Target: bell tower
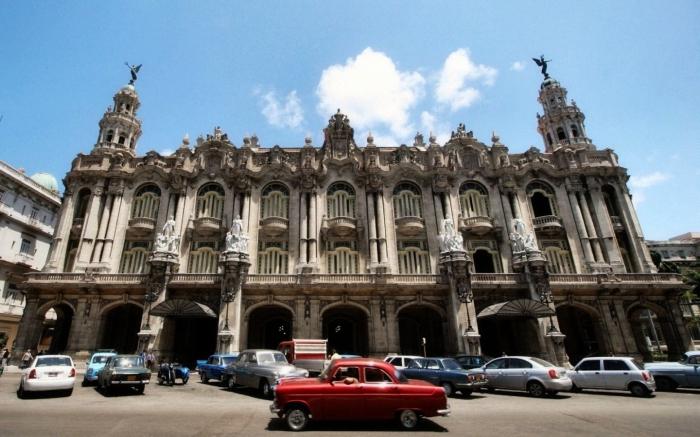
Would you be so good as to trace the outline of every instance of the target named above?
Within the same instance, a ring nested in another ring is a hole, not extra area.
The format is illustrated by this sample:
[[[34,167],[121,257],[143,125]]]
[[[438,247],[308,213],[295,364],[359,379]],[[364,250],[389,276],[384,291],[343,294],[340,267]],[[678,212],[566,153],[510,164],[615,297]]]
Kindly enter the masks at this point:
[[[584,120],[585,116],[572,99],[570,104],[567,100],[567,90],[547,74],[541,85],[538,100],[543,107],[544,115],[537,114],[538,124],[538,131],[543,138],[546,152],[550,153],[559,148],[564,146],[579,148],[595,149],[590,139],[586,136]]]
[[[134,157],[137,142],[141,134],[141,122],[136,116],[140,103],[138,95],[133,84],[128,84],[121,88],[113,97],[114,105],[108,107],[99,123],[100,130],[98,138],[92,153],[111,153],[119,151],[128,153]]]

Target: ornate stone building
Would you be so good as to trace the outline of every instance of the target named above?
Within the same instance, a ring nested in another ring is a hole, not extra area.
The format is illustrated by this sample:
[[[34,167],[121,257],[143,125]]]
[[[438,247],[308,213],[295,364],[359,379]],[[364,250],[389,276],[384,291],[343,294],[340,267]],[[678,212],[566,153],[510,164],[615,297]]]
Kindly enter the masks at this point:
[[[20,331],[20,348],[40,342],[42,318],[53,307],[67,334],[51,348],[76,354],[111,346],[125,352],[147,349],[188,362],[216,351],[233,351],[251,347],[273,347],[284,338],[325,338],[339,351],[380,357],[389,352],[441,354],[471,353],[536,355],[561,363],[593,353],[651,356],[644,332],[652,322],[673,356],[686,349],[690,340],[682,321],[677,297],[683,286],[678,276],[655,273],[626,184],[628,176],[612,149],[598,150],[587,136],[582,112],[556,80],[548,78],[540,85],[539,98],[545,112],[536,119],[546,148],[512,152],[494,133],[489,145],[480,141],[461,123],[445,145],[417,133],[413,144],[390,147],[375,144],[371,135],[360,145],[348,118],[339,111],[329,119],[320,148],[308,137],[300,147],[263,147],[254,135],[235,145],[219,128],[191,144],[187,137],[170,157],[151,151],[139,157],[136,152],[141,129],[138,94],[131,84],[120,89],[102,119],[96,144],[89,154],[78,154],[65,180],[65,199],[46,271],[31,275],[25,286],[27,305]],[[237,216],[249,238],[247,253],[224,251],[226,233]],[[153,252],[154,239],[163,226],[174,239],[175,251]]]

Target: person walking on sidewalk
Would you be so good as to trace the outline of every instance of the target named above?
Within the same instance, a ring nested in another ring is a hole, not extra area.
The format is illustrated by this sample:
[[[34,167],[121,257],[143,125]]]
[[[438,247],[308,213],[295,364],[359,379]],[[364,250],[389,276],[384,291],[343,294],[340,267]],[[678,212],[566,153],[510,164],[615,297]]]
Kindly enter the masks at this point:
[[[31,349],[27,349],[27,350],[23,355],[21,361],[21,366],[22,368],[26,368],[30,366],[32,361],[34,358],[31,352]]]

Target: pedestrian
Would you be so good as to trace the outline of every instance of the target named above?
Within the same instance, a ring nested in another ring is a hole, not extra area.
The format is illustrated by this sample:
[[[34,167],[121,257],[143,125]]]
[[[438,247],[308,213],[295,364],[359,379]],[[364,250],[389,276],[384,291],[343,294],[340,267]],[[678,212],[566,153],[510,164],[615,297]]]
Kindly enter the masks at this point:
[[[5,367],[8,363],[9,358],[10,354],[9,350],[6,348],[4,348],[2,352],[1,359],[2,368],[3,367]]]
[[[27,350],[23,355],[21,361],[22,368],[26,368],[29,367],[34,358],[31,352],[31,349],[27,349]]]
[[[150,350],[146,356],[146,358],[147,368],[152,371],[155,359],[155,357],[151,350]]]

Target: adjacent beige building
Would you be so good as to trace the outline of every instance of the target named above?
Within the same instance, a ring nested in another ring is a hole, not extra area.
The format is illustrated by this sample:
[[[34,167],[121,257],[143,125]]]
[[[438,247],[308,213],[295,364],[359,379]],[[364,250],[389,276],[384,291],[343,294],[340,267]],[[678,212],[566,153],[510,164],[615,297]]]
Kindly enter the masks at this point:
[[[125,352],[148,349],[189,363],[212,352],[276,346],[280,340],[291,338],[326,338],[338,352],[377,356],[392,352],[411,354],[521,354],[539,356],[561,363],[595,353],[650,357],[655,353],[680,354],[691,342],[677,301],[683,285],[678,276],[655,273],[626,184],[628,176],[612,149],[599,150],[587,136],[582,112],[556,80],[546,79],[538,91],[544,114],[537,116],[537,127],[543,138],[544,149],[511,150],[495,135],[485,144],[460,124],[445,145],[417,133],[413,143],[395,147],[355,137],[351,121],[339,111],[330,117],[320,146],[308,138],[298,147],[263,146],[255,135],[235,144],[218,128],[191,144],[187,137],[171,156],[136,152],[142,125],[136,114],[141,102],[133,85],[120,88],[99,124],[99,135],[91,153],[77,155],[65,180],[65,200],[46,269],[30,276],[26,285],[27,305],[17,343],[28,348],[41,341],[42,320],[52,308],[66,334],[52,342],[51,349],[77,354],[109,346]],[[154,238],[171,216],[179,242],[177,253],[165,257],[152,253]],[[225,234],[237,216],[249,238],[247,254],[223,254]],[[458,247],[443,248],[446,219],[451,219],[461,237]],[[646,341],[651,328],[664,343],[663,351]],[[517,224],[529,250],[517,250],[516,232]]]

